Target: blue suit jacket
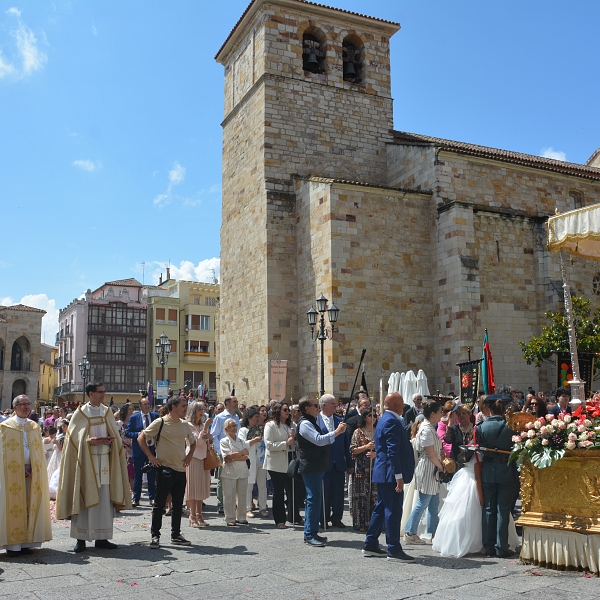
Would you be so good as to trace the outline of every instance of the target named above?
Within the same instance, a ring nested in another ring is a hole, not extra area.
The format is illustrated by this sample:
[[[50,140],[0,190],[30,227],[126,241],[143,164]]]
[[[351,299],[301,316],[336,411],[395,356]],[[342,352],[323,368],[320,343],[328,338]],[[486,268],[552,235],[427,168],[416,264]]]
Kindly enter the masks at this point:
[[[352,457],[350,451],[350,443],[347,431],[344,434],[338,435],[330,446],[330,466],[329,470],[336,470],[345,472],[348,468],[353,466]],[[326,433],[328,429],[320,413],[316,419],[318,426]],[[333,414],[334,424],[334,430],[344,420],[340,417]]]
[[[125,432],[125,437],[132,439],[132,451],[134,459],[144,456],[137,440],[140,432],[145,428],[144,426],[141,412],[137,412],[132,414],[129,420],[127,428]],[[150,411],[149,413],[150,421],[151,422],[158,418],[158,413]]]
[[[412,482],[415,467],[413,449],[406,432],[399,419],[389,411],[385,411],[377,424],[374,437],[376,456],[373,467],[372,482],[377,483],[396,483],[395,474],[401,473],[405,484]]]

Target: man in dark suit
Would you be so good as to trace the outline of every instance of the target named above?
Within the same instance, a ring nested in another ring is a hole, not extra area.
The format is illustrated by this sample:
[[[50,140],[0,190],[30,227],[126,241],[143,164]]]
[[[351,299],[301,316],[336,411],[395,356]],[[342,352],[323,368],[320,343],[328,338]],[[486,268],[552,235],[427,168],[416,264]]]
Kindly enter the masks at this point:
[[[415,394],[413,397],[413,406],[405,405],[404,412],[404,418],[406,425],[406,429],[409,430],[415,421],[417,416],[422,413],[422,396],[419,394]]]
[[[408,561],[414,559],[403,551],[400,541],[400,528],[404,495],[404,484],[411,483],[414,472],[414,458],[413,449],[400,419],[403,412],[404,403],[401,394],[391,393],[384,399],[385,411],[377,425],[374,438],[376,455],[372,475],[372,481],[377,484],[378,495],[377,502],[373,511],[364,546],[362,551],[365,556],[383,556],[386,552],[379,547],[379,537],[384,527],[386,531],[387,555],[388,560]]]
[[[365,399],[368,400],[368,395],[366,391],[360,390],[354,394],[354,398],[353,399],[356,407],[349,410],[345,417],[347,423],[351,418],[355,417],[360,413],[359,407],[361,399]]]
[[[325,473],[323,478],[325,502],[323,508],[326,522],[331,522],[334,527],[342,528],[346,527],[342,521],[344,506],[344,497],[345,475],[352,470],[352,459],[349,447],[349,438],[345,431],[343,434],[336,437],[334,442],[330,446],[330,468]],[[319,401],[321,411],[316,420],[319,427],[325,432],[333,432],[344,419],[335,414],[337,407],[337,401],[332,394],[324,394]],[[322,525],[324,525],[322,514],[320,520]]]
[[[140,447],[138,441],[138,437],[140,432],[150,425],[154,420],[158,418],[158,413],[150,411],[150,403],[148,397],[143,397],[139,402],[140,412],[135,413],[130,417],[125,434],[125,437],[132,439],[132,451],[134,462],[134,480],[132,504],[134,507],[139,505],[142,487],[142,467],[149,461]],[[155,470],[153,469],[147,473],[148,485],[148,496],[152,506],[155,494]],[[150,440],[149,447],[152,453],[155,454],[154,440]]]
[[[349,441],[351,442],[352,436],[358,425],[359,420],[362,413],[367,409],[371,407],[371,403],[368,397],[364,396],[359,398],[357,406],[357,411],[355,415],[347,418],[346,420],[347,428],[347,433]],[[363,391],[362,394],[366,394]]]

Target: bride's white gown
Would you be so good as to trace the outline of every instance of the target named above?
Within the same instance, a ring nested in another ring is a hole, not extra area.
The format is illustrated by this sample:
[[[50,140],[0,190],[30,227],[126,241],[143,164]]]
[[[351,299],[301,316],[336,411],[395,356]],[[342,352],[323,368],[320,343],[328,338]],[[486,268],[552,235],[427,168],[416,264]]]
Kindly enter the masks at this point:
[[[482,508],[480,504],[474,470],[476,462],[473,458],[461,469],[454,476],[448,488],[448,493],[440,514],[440,521],[431,547],[443,556],[454,557],[461,557],[467,554],[481,552],[483,548],[482,539]],[[514,521],[511,514],[509,526],[509,545],[513,551],[518,547],[519,542]]]

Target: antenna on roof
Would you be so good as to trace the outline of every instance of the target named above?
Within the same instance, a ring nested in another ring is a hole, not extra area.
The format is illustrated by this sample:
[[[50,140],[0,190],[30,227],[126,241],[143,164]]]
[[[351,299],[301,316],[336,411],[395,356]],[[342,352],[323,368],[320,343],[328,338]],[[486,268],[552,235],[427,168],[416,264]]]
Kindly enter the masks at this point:
[[[143,279],[142,283],[144,286],[145,280],[145,262],[143,261],[142,260],[141,264],[143,268]]]

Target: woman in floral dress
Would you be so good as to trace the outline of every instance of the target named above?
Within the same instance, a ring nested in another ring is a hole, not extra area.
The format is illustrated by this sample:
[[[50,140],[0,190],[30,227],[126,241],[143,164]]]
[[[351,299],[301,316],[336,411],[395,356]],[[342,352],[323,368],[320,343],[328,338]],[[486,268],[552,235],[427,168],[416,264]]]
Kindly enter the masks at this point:
[[[353,528],[360,531],[367,531],[372,513],[377,499],[377,485],[371,481],[371,471],[376,454],[373,441],[376,418],[375,413],[370,409],[361,415],[357,428],[352,437],[350,449],[355,462],[354,479],[351,508],[352,506]]]

